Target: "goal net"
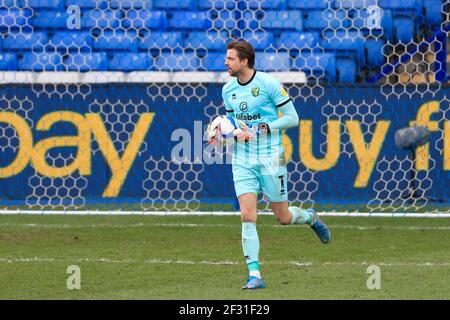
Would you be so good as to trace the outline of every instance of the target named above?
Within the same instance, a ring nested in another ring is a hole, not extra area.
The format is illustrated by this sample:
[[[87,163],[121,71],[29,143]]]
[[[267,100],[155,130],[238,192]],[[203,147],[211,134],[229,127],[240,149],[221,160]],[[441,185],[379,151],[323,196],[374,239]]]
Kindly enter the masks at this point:
[[[300,117],[299,127],[284,131],[282,139],[288,164],[288,200],[305,208],[313,207],[320,212],[362,213],[450,213],[450,125],[449,52],[450,10],[448,1],[436,0],[258,0],[245,1],[223,0],[0,0],[0,209],[4,213],[104,212],[108,213],[233,212],[237,210],[231,167],[232,147],[216,149],[208,145],[204,133],[206,126],[217,116],[225,113],[221,92],[223,85],[230,79],[224,67],[226,45],[231,39],[245,38],[256,50],[256,70],[270,73],[282,81]],[[430,133],[427,143],[416,148],[403,149],[395,143],[396,131],[411,126],[424,126]],[[267,201],[262,194],[258,205],[261,212],[270,209]]]

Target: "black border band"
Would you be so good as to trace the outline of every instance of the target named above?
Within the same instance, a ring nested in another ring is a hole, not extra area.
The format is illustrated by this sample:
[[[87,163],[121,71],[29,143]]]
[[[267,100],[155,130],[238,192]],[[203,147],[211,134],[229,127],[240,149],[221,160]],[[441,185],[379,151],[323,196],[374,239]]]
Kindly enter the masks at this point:
[[[282,103],[278,105],[276,105],[276,108],[282,107],[283,106],[289,102],[293,100],[290,98],[289,99]]]

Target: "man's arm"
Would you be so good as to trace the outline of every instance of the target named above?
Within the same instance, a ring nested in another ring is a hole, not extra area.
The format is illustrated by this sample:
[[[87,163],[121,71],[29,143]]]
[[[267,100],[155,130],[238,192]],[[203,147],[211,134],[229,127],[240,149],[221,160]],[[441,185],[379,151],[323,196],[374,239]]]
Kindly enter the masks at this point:
[[[282,112],[282,116],[276,120],[272,122],[268,123],[269,130],[283,129],[287,129],[289,128],[298,126],[299,120],[299,118],[294,106],[292,100],[289,99],[289,101],[278,109]]]

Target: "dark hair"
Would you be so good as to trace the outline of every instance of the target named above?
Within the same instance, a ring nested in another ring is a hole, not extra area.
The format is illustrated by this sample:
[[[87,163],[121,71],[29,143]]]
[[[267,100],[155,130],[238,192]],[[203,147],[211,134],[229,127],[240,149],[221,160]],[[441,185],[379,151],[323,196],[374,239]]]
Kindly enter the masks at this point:
[[[231,49],[235,49],[237,51],[237,55],[241,61],[245,59],[248,59],[248,66],[249,68],[253,68],[255,61],[255,52],[254,48],[251,44],[244,40],[240,39],[241,40],[234,40],[228,43],[227,48],[227,50]]]

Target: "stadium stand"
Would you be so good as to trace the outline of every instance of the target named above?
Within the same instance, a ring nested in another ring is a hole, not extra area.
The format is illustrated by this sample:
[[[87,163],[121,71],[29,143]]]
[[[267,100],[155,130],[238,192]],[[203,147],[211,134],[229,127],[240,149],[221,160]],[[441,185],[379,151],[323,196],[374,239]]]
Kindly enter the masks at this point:
[[[126,71],[139,70],[200,70],[223,71],[223,51],[233,28],[244,30],[237,35],[248,39],[261,54],[257,67],[262,70],[306,68],[306,72],[318,72],[308,61],[299,57],[309,56],[319,57],[318,64],[325,72],[328,81],[355,82],[362,66],[379,68],[384,64],[383,46],[389,41],[407,43],[418,37],[418,21],[425,21],[429,29],[441,26],[442,18],[440,0],[346,0],[340,1],[308,0],[304,1],[284,0],[246,1],[244,9],[241,2],[232,1],[162,0],[145,1],[139,0],[28,0],[24,6],[19,0],[2,0],[0,4],[0,34],[2,38],[0,70],[25,70],[40,71],[50,69],[51,62],[57,62],[56,70],[68,62],[66,69],[73,70],[78,59],[85,59],[86,63],[78,71],[82,72],[98,70]],[[67,31],[67,8],[70,4],[81,7],[81,31]],[[379,4],[383,12],[380,25],[370,25],[368,6]],[[69,56],[62,59],[58,52],[69,52]],[[47,52],[54,46],[57,52]],[[242,10],[242,16],[233,11]],[[167,61],[169,65],[163,65],[161,61]],[[330,34],[329,29],[338,30]]]

